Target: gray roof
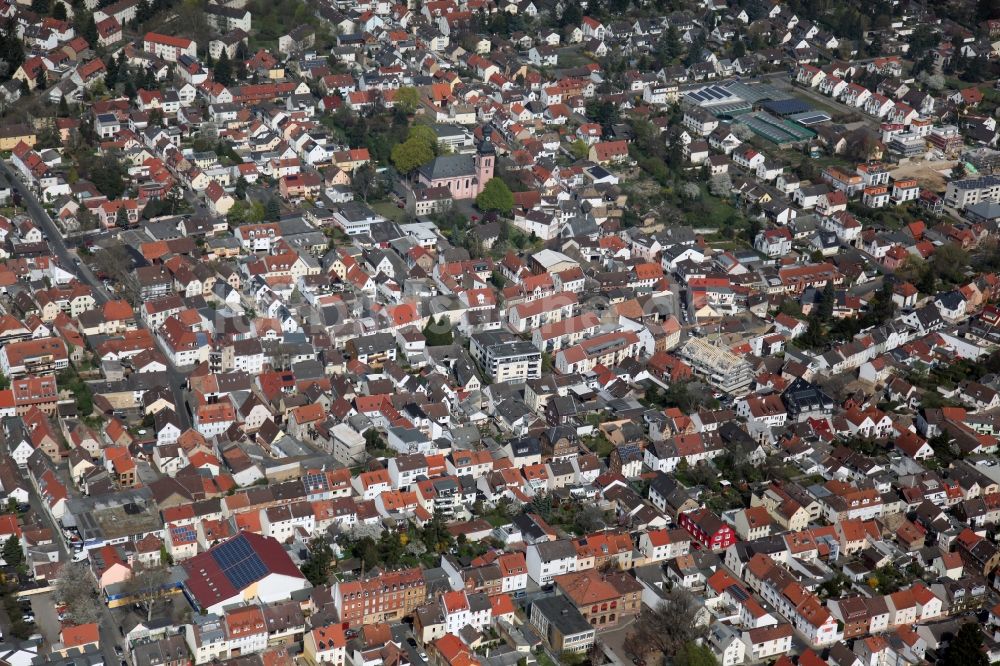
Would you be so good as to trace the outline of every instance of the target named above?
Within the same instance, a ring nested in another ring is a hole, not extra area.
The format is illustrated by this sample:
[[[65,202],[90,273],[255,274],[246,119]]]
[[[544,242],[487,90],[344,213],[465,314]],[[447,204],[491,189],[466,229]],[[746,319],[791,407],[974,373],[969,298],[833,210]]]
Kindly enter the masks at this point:
[[[991,201],[986,201],[965,207],[967,212],[984,219],[990,220],[1000,218],[1000,205]]]
[[[574,556],[576,551],[572,543],[568,540],[558,540],[556,541],[542,542],[535,544],[539,557],[542,562],[550,562],[559,559],[566,559]]]
[[[475,165],[474,158],[470,155],[446,155],[435,158],[432,162],[419,168],[419,173],[429,180],[435,180],[455,177],[475,175]]]
[[[594,630],[574,605],[564,595],[554,595],[534,600],[533,605],[550,623],[554,625],[563,636],[572,636]]]

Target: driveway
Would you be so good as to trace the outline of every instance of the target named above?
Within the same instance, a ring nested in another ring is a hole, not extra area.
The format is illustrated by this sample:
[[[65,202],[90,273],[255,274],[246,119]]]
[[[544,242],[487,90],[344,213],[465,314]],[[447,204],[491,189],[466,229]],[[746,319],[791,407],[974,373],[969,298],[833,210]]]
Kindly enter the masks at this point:
[[[605,654],[617,664],[631,664],[633,659],[624,651],[624,645],[627,642],[636,618],[632,617],[626,622],[613,629],[605,631],[598,631],[596,639],[603,644]]]

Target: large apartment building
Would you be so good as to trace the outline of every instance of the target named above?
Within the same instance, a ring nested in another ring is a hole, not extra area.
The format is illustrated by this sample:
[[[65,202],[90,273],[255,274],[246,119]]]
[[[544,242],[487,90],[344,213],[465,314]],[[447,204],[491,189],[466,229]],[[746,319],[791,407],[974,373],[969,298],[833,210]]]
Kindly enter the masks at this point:
[[[427,600],[427,590],[422,570],[417,568],[386,572],[377,577],[339,583],[335,586],[333,598],[340,620],[353,626],[357,626],[396,621],[411,613]]]
[[[170,36],[152,32],[148,32],[143,39],[143,50],[169,62],[177,62],[181,56],[186,55],[192,58],[197,58],[197,46],[195,42],[187,38]]]
[[[961,209],[982,202],[990,201],[996,203],[1000,203],[1000,176],[992,175],[954,181],[948,183],[945,195],[945,204]]]
[[[518,339],[511,335],[492,331],[471,336],[470,351],[473,358],[495,382],[520,382],[539,378],[541,374],[542,357],[540,351],[529,342]]]
[[[701,338],[690,338],[681,349],[681,355],[691,366],[696,373],[703,376],[715,387],[738,396],[746,393],[753,379],[753,371],[749,363],[727,350],[716,346]]]

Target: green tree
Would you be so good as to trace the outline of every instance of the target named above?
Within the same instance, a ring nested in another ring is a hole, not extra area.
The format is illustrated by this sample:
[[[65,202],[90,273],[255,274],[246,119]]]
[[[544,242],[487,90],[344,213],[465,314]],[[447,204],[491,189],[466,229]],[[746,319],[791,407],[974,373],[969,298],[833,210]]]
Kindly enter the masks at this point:
[[[215,81],[225,86],[230,85],[233,81],[231,64],[228,55],[227,50],[223,49],[221,54],[213,70]]]
[[[237,200],[227,214],[227,219],[231,226],[235,227],[245,223],[256,223],[261,221],[265,218],[266,212],[264,205],[258,202],[248,202],[244,200]]]
[[[818,308],[818,312],[819,318],[823,321],[828,322],[832,319],[835,303],[835,292],[832,280],[827,282],[821,294],[821,299]]]
[[[934,294],[936,292],[937,280],[932,269],[928,265],[924,264],[918,280],[915,285],[920,292],[930,295]]]
[[[136,14],[135,23],[141,25],[150,19],[153,14],[153,10],[148,0],[140,0],[136,7]]]
[[[663,33],[658,46],[661,49],[668,60],[668,64],[677,60],[683,53],[684,49],[679,32],[672,22]]]
[[[559,21],[559,26],[575,26],[579,24],[582,19],[582,12],[578,2],[574,1],[566,4],[560,16]]]
[[[430,316],[422,331],[426,339],[427,346],[438,346],[449,345],[453,343],[454,339],[451,325],[448,319],[443,315],[436,321]]]
[[[930,260],[930,264],[936,276],[949,283],[960,283],[965,279],[969,258],[968,253],[955,243],[945,243],[936,249]]]
[[[391,152],[392,162],[401,173],[408,174],[421,166],[430,162],[434,159],[434,153],[431,147],[423,139],[413,137],[394,147]]]
[[[615,103],[608,100],[599,100],[595,99],[586,104],[586,113],[588,118],[601,125],[606,129],[619,121],[619,108]]]
[[[266,204],[265,218],[270,221],[280,221],[281,213],[280,203],[276,197],[271,197]]]
[[[1000,0],[979,0],[977,7],[977,15],[980,21],[987,21],[1000,18]]]
[[[574,157],[581,160],[587,158],[589,154],[589,146],[581,139],[579,139],[569,145],[569,150]]]
[[[420,100],[418,90],[411,86],[403,86],[396,90],[394,101],[396,107],[408,115],[412,114],[418,107]]]
[[[106,72],[104,81],[109,90],[114,90],[119,82],[122,71],[121,63],[113,57],[109,57],[105,63]]]
[[[428,551],[435,553],[441,553],[448,552],[454,543],[454,537],[448,530],[445,522],[440,513],[436,513],[425,525],[420,533],[420,538],[426,546]]]
[[[808,326],[806,331],[795,340],[797,345],[807,349],[814,349],[823,347],[827,344],[828,340],[827,334],[817,312],[813,312],[808,319]]]
[[[25,58],[23,42],[17,36],[8,26],[0,36],[0,58],[8,64],[8,69],[4,79],[9,80],[12,75],[23,62]]]
[[[432,151],[437,152],[438,138],[433,128],[425,124],[420,123],[412,126],[407,135],[407,139],[416,139],[426,144]]]
[[[49,0],[32,0],[30,5],[32,11],[42,15],[48,15],[50,7]]]
[[[129,221],[127,212],[125,206],[121,206],[116,213],[116,226],[120,228],[127,228],[129,225]]]
[[[944,657],[940,663],[949,664],[960,664],[964,666],[987,666],[990,662],[983,649],[983,632],[978,622],[972,621],[962,625],[957,634],[949,643],[944,653]]]
[[[44,90],[47,86],[47,79],[46,70],[43,68],[41,68],[36,76],[35,80],[36,90]]]
[[[81,6],[74,13],[74,24],[81,36],[85,38],[93,47],[97,44],[99,36],[97,31],[96,22],[91,12],[88,11]]]
[[[303,574],[314,587],[327,584],[329,579],[330,567],[334,557],[330,544],[322,537],[316,536],[309,543],[308,556],[301,569]]]
[[[246,199],[246,195],[249,184],[242,175],[237,179],[234,189],[234,197],[238,200]]]
[[[57,1],[54,5],[52,9],[52,16],[54,19],[63,21],[67,20],[67,10],[65,5],[61,2]]]
[[[495,177],[489,180],[483,189],[476,198],[476,204],[479,209],[485,211],[497,211],[507,215],[513,209],[514,203],[514,198],[512,193],[502,179]]]
[[[3,558],[7,565],[17,566],[24,562],[24,554],[19,540],[15,535],[11,535],[5,542],[3,546],[2,553]]]
[[[371,427],[364,432],[364,437],[366,444],[366,450],[370,451],[380,451],[385,448],[385,442],[382,433],[374,427]]]
[[[90,168],[89,178],[101,193],[113,200],[119,198],[124,192],[126,188],[125,178],[126,174],[125,169],[116,155],[110,155],[105,159],[101,160]]]

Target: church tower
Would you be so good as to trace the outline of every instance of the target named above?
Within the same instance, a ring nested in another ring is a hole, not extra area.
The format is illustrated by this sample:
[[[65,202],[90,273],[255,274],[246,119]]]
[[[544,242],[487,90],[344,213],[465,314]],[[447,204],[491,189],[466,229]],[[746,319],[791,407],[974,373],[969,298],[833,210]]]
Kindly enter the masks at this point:
[[[487,137],[478,145],[475,163],[477,182],[477,194],[482,191],[488,181],[493,178],[496,155],[496,151],[489,138]]]

